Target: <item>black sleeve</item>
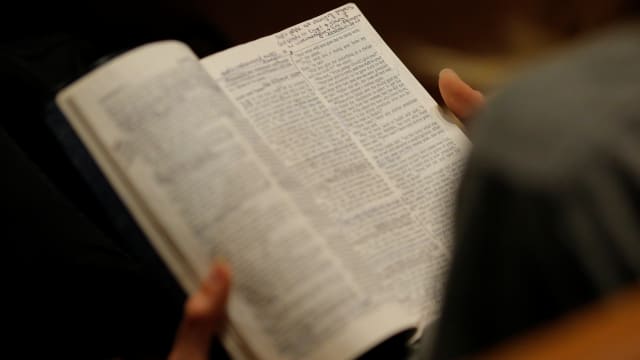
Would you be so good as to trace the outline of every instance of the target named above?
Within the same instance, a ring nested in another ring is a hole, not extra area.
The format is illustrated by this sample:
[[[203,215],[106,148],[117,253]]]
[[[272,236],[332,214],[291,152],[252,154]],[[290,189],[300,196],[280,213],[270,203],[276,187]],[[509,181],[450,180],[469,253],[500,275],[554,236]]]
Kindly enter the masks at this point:
[[[8,344],[27,358],[36,354],[61,355],[73,358],[104,358],[114,356],[142,354],[163,354],[169,349],[182,309],[182,298],[167,285],[167,279],[159,278],[156,273],[140,264],[117,246],[113,239],[106,236],[59,192],[0,127],[0,162],[2,169],[0,184],[0,212],[2,217],[1,238],[5,247],[5,273],[8,279],[4,294],[9,299],[7,328],[12,336]]]

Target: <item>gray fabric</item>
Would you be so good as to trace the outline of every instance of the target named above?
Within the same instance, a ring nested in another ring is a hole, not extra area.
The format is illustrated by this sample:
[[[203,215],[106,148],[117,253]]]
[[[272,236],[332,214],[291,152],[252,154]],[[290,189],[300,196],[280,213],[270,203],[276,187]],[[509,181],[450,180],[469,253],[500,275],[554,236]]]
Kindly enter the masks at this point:
[[[424,338],[417,358],[449,359],[476,353],[571,310],[601,297],[640,279],[640,26],[629,26],[609,33],[592,43],[531,72],[496,96],[482,114],[473,120],[471,135],[474,146],[459,193],[453,258],[441,316],[433,342]]]

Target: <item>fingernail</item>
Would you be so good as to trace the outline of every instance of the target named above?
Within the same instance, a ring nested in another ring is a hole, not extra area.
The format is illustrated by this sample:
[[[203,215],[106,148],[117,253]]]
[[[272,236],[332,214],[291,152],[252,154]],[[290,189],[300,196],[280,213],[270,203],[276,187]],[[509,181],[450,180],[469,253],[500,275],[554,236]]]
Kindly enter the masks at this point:
[[[449,73],[454,76],[458,77],[458,75],[453,69],[447,68],[445,68],[440,71],[439,76],[443,76],[445,73]]]
[[[224,267],[226,266],[227,262],[221,257],[216,257],[214,261],[211,269],[209,273],[209,280],[215,283],[221,281],[224,276]]]

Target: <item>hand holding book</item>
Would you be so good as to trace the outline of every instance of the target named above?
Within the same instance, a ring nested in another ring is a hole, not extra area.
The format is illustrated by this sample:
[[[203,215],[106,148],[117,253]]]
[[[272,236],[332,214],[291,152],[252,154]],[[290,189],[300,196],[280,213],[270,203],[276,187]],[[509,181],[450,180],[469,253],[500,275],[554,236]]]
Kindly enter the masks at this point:
[[[202,286],[197,292],[190,296],[184,307],[183,319],[177,332],[173,347],[169,356],[169,360],[204,360],[209,359],[209,352],[212,338],[218,334],[224,328],[226,315],[226,304],[230,292],[231,280],[231,272],[228,264],[221,262],[216,262],[212,267],[208,277],[203,282]]]
[[[439,75],[439,89],[447,107],[460,119],[466,123],[472,115],[479,111],[482,106],[484,106],[485,99],[482,93],[472,88],[466,83],[451,69],[443,69]]]

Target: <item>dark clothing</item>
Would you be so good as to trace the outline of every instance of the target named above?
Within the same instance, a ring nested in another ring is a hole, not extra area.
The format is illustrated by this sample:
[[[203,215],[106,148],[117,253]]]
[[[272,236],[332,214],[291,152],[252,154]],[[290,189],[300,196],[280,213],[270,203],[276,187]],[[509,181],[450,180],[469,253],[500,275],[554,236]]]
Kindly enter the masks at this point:
[[[441,318],[436,328],[433,349],[423,348],[422,359],[430,351],[433,359],[451,359],[476,353],[582,305],[611,293],[640,279],[640,27],[635,26],[610,33],[588,46],[571,52],[556,61],[531,72],[496,96],[482,114],[472,121],[471,137],[474,146],[458,196],[454,251]]]
[[[0,208],[2,222],[0,238],[5,246],[6,296],[9,302],[5,325],[10,335],[5,352],[24,358],[57,357],[91,359],[117,356],[162,358],[170,348],[182,311],[185,295],[160,261],[150,249],[146,255],[139,251],[144,244],[133,244],[121,234],[91,188],[71,161],[45,121],[50,114],[53,97],[60,88],[84,74],[106,58],[146,42],[168,38],[183,40],[202,55],[214,52],[227,46],[215,31],[202,21],[166,15],[161,21],[152,17],[139,18],[130,10],[144,7],[137,2],[130,2],[133,7],[126,7],[126,18],[117,18],[118,8],[94,9],[81,15],[71,10],[76,4],[56,3],[50,11],[28,9],[32,4],[4,14],[14,16],[20,25],[11,31],[12,37],[0,41],[0,71],[4,89],[9,91],[3,102],[3,115],[0,119]],[[221,357],[220,346],[214,348],[214,356]],[[84,4],[81,8],[86,10],[92,4]]]
[[[10,286],[7,295],[9,301],[8,328],[10,335],[9,347],[25,358],[32,357],[38,354],[63,355],[74,358],[100,358],[118,355],[134,355],[142,353],[164,354],[172,342],[173,332],[181,316],[182,297],[168,286],[168,281],[123,250],[60,193],[4,132],[0,128],[0,150],[3,175],[0,185],[0,197],[2,201],[2,240],[9,249],[6,269]]]

